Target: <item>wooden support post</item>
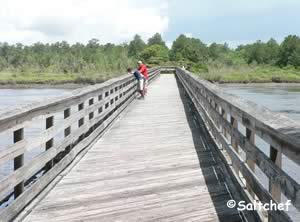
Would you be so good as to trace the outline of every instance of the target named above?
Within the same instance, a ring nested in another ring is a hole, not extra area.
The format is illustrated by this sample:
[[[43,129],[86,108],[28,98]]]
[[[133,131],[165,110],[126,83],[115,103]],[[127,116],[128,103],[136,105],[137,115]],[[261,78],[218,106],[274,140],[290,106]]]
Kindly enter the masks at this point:
[[[54,117],[52,116],[47,118],[46,119],[46,130],[52,127],[53,127],[54,121]],[[46,151],[53,147],[54,143],[54,139],[52,138],[46,142],[45,147]],[[53,163],[54,163],[53,159],[49,161],[46,165],[46,170],[48,170],[52,168],[53,167]]]
[[[225,122],[226,120],[227,122],[227,113],[222,107],[221,111],[222,109],[222,116]],[[227,139],[227,132],[225,127],[224,126],[222,132],[225,138]]]
[[[271,178],[269,181],[269,191],[274,199],[279,202],[281,202],[281,189],[280,185],[275,184],[272,180]],[[271,161],[273,161],[280,169],[282,166],[282,155],[281,151],[279,151],[273,147],[271,145],[270,150],[270,157]]]
[[[64,119],[66,119],[70,117],[71,113],[71,108],[68,108],[64,110]],[[71,126],[67,126],[69,127],[65,128],[64,132],[64,136],[65,138],[69,136],[71,133]],[[71,146],[67,146],[65,150],[67,153],[70,152],[72,146],[70,145]]]
[[[13,142],[16,143],[24,139],[24,129],[22,128],[15,131],[14,130],[13,137]],[[14,158],[14,170],[16,170],[23,166],[24,164],[24,154],[22,154]],[[14,197],[16,198],[23,193],[24,189],[24,181],[22,181],[14,187]]]
[[[70,117],[71,113],[71,109],[69,108],[68,108],[64,110],[64,119],[66,119]],[[67,126],[69,127],[65,128],[64,135],[64,137],[66,137],[70,135],[71,133],[71,126]]]
[[[82,118],[78,120],[78,126],[79,128],[83,126],[84,125],[85,117],[82,117]],[[84,102],[83,102],[79,104],[78,105],[78,111],[80,111],[84,109]],[[79,137],[79,141],[82,141],[85,136],[84,131]],[[105,95],[106,95],[106,98],[109,94],[109,91],[107,91]]]
[[[249,130],[251,129],[246,128],[246,137],[249,141],[251,143],[254,145],[255,145],[255,131]],[[255,162],[248,157],[250,156],[246,154],[246,162],[249,167],[252,171],[254,174],[255,170]],[[252,189],[249,185],[250,184],[246,182],[246,185],[247,189],[252,197],[254,198],[255,196],[255,194]]]
[[[231,144],[235,151],[239,154],[239,150],[237,141],[236,140],[232,134],[231,136]],[[234,129],[238,129],[238,124],[237,120],[233,117],[231,115],[230,122],[231,124]],[[237,166],[233,163],[233,167],[237,174],[238,176],[239,174],[239,170]]]
[[[219,117],[218,119],[219,116],[217,116],[216,122],[217,124],[218,129],[221,130],[221,123],[219,121]],[[220,113],[219,105],[216,103],[215,102],[215,107],[214,107],[218,114],[219,115]]]

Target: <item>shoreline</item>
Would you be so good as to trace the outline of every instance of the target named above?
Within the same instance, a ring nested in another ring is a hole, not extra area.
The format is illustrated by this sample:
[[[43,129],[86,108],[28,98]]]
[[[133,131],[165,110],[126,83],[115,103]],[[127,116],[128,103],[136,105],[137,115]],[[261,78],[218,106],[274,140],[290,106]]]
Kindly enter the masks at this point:
[[[38,83],[34,82],[32,83],[28,82],[24,83],[5,84],[0,82],[0,89],[40,89],[44,88],[53,89],[76,89],[81,88],[87,86],[98,84],[99,83],[92,83],[94,84],[88,83],[65,82],[45,83]],[[255,86],[253,85],[262,86],[293,86],[300,87],[300,82],[298,81],[284,81],[280,82],[268,81],[246,81],[214,81],[207,79],[203,79],[205,80],[216,85],[231,86],[229,85],[236,86]],[[204,78],[199,77],[202,79]]]
[[[214,82],[212,83],[219,86],[241,86],[245,87],[250,86],[256,86],[273,87],[280,87],[291,86],[300,87],[300,83],[298,82],[284,82],[280,83],[270,82],[255,82],[243,83],[239,83],[231,82],[233,83],[228,82],[224,83]]]
[[[75,89],[77,89],[88,86],[95,84],[86,84],[70,83],[62,84],[64,83],[58,84],[50,84],[44,83],[46,84],[31,84],[25,83],[27,84],[0,84],[0,89],[41,89],[45,88],[52,89],[71,89],[69,90]],[[280,83],[270,82],[251,82],[247,83],[237,82],[216,82],[208,81],[216,85],[221,86],[245,86],[243,87],[250,86],[254,86],[275,87],[280,87],[291,86],[300,87],[300,82],[284,82]]]
[[[70,83],[66,83],[50,84],[44,83],[46,84],[40,83],[41,84],[32,83],[34,84],[27,83],[25,84],[0,84],[0,89],[41,89],[45,88],[52,89],[76,89],[91,85],[93,84],[86,84]]]
[[[219,81],[205,80],[215,84],[221,84],[219,85],[226,84],[238,84],[242,85],[253,84],[262,84],[260,85],[267,84],[276,84],[280,85],[285,84],[300,84],[300,81],[279,81],[281,82],[273,81]]]

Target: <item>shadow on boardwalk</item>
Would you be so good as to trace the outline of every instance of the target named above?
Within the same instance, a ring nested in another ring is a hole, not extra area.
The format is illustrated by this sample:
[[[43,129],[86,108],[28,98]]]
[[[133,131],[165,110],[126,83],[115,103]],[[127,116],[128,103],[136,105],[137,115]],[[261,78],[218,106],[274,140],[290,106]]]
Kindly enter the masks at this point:
[[[238,190],[234,185],[233,182],[226,181],[226,177],[230,177],[228,170],[222,162],[218,149],[208,132],[202,119],[196,110],[192,102],[186,93],[185,90],[178,79],[176,78],[177,85],[179,89],[180,96],[183,103],[188,123],[191,130],[194,144],[199,162],[199,166],[204,175],[205,183],[207,184],[207,188],[215,208],[219,221],[225,222],[240,221],[259,221],[258,215],[250,212],[240,212],[235,209],[231,209],[227,207],[227,201],[233,199],[237,202],[242,200],[241,195]]]

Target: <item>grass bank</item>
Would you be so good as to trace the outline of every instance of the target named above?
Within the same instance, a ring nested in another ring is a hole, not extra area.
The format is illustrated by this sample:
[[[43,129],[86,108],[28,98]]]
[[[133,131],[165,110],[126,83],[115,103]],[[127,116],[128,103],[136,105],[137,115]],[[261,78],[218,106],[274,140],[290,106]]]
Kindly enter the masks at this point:
[[[0,85],[4,86],[5,85],[39,85],[37,84],[44,85],[50,85],[73,84],[91,84],[100,83],[114,77],[115,77],[121,74],[75,74],[53,73],[22,73],[4,72],[0,72]]]
[[[211,82],[224,83],[296,83],[300,83],[300,70],[291,67],[283,68],[272,66],[252,66],[228,67],[224,66],[218,67],[213,66],[208,68],[208,72],[200,72],[195,74]],[[78,84],[84,85],[87,84],[94,84],[103,82],[109,79],[125,73],[126,72],[104,73],[101,74],[97,73],[84,74],[58,73],[36,73],[32,72],[28,73],[16,72],[0,72],[0,84],[2,88],[8,86],[22,87],[22,86],[26,85],[30,87],[30,85],[51,85]]]
[[[279,83],[300,83],[300,70],[290,67],[286,68],[282,68],[271,66],[246,66],[242,67],[236,68],[230,67],[220,67],[218,68],[214,67],[210,67],[208,72],[201,72],[197,74],[201,77],[211,82],[226,83],[272,83],[270,82]]]

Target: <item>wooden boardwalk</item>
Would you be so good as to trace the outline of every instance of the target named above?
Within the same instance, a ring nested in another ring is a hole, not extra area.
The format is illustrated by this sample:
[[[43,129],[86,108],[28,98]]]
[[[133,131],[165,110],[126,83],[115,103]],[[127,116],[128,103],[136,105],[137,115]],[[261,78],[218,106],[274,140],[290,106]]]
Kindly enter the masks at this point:
[[[232,198],[224,181],[224,174],[214,156],[202,129],[194,123],[193,118],[188,107],[188,101],[181,97],[174,75],[163,75],[151,85],[147,100],[137,100],[123,115],[102,138],[98,140],[88,152],[70,172],[61,179],[58,183],[24,220],[33,222],[86,221],[224,221],[241,221],[242,217],[234,210],[228,208],[225,203]]]

